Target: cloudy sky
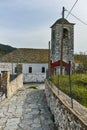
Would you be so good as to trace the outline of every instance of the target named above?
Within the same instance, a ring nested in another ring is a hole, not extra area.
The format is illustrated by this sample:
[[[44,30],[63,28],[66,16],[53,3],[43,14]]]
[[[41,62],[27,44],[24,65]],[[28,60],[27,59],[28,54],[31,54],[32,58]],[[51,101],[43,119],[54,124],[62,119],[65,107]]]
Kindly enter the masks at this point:
[[[48,42],[51,38],[50,39],[51,36],[50,31],[51,33],[50,27],[55,21],[61,17],[61,13],[63,5],[67,10],[70,10],[76,0],[33,0],[0,0],[0,43],[13,46],[13,47],[22,48],[48,48]],[[79,21],[75,18],[73,16],[69,15],[68,20],[73,23],[75,23],[75,27],[74,32],[75,32],[74,36],[75,52],[83,52],[87,51],[87,25],[84,24]],[[72,13],[86,23],[87,23],[87,0],[78,0],[77,4],[76,5],[72,11]],[[65,17],[67,16],[67,12],[65,12]]]

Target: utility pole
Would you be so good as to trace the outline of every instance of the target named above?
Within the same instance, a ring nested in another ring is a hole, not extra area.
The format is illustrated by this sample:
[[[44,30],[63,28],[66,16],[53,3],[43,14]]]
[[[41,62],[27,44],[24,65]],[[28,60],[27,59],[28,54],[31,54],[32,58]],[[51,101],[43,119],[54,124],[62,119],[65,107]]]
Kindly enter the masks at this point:
[[[48,66],[49,76],[50,78],[51,74],[50,70],[51,72],[50,67],[50,40],[49,42],[49,50],[48,59],[49,61]]]
[[[61,36],[61,49],[60,62],[60,73],[62,76],[63,63],[62,65],[63,57],[63,34],[64,22],[64,14],[65,8],[63,6],[62,11],[62,27],[61,31],[62,29]]]

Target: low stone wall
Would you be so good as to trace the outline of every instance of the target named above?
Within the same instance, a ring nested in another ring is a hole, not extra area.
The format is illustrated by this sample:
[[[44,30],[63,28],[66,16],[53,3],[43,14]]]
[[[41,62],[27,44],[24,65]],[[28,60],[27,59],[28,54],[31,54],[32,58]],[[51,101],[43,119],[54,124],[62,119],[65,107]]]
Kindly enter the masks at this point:
[[[7,97],[11,97],[14,93],[16,93],[17,90],[23,87],[23,74],[19,74],[21,75],[18,75],[15,79],[10,82],[9,81],[8,79],[7,86]]]
[[[17,90],[23,87],[23,74],[18,75],[17,77],[10,81],[10,72],[6,71],[4,71],[2,72],[1,83],[1,94],[2,92],[1,100],[5,94],[5,98],[9,98],[10,97],[15,93],[16,93]]]
[[[69,97],[65,94],[59,90],[49,81],[49,83],[46,79],[45,84],[45,91],[48,105],[53,115],[53,118],[56,126],[58,130],[87,130],[87,108],[84,107],[80,104],[74,100],[73,101],[73,108],[71,108],[71,98]]]

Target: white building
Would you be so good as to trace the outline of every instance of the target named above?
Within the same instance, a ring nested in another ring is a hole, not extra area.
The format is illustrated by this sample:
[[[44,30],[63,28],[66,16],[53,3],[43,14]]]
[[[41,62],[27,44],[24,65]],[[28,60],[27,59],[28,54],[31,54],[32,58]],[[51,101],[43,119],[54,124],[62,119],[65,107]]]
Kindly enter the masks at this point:
[[[0,59],[0,74],[2,70],[3,71],[10,71],[11,74],[16,75],[18,73],[22,72],[23,74],[24,80],[23,78],[24,82],[44,82],[44,80],[46,77],[46,71],[48,68],[48,49],[30,49],[24,48],[22,49],[18,49],[8,54],[7,54],[1,58]]]

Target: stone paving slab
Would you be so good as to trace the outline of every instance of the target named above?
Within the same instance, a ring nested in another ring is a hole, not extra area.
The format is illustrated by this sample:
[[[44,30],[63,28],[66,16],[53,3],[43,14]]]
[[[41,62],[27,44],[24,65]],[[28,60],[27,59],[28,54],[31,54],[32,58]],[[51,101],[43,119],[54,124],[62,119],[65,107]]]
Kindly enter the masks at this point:
[[[44,90],[44,84],[38,84],[40,85],[35,84],[33,85],[24,85],[24,87],[20,90],[18,91],[16,95],[15,95],[10,99],[2,105],[0,107],[0,130],[55,130],[53,121],[52,120],[52,116],[49,110],[48,109],[45,95]]]

